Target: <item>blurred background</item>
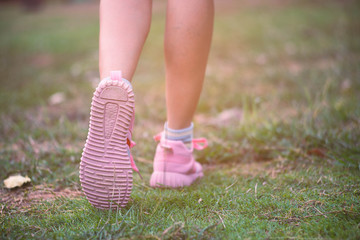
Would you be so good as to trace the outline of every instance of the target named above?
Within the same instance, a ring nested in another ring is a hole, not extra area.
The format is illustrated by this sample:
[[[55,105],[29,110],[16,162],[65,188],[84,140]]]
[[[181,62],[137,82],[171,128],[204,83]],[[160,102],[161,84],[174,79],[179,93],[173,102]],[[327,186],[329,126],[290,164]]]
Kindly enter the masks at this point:
[[[196,137],[207,137],[209,148],[196,153],[197,160],[204,165],[205,177],[190,187],[179,190],[152,189],[148,186],[156,144],[151,137],[161,131],[166,119],[163,38],[167,0],[153,0],[153,16],[151,29],[133,80],[136,103],[134,138],[137,144],[132,153],[144,180],[135,175],[131,202],[127,208],[112,213],[98,211],[91,207],[81,192],[78,167],[88,128],[91,96],[99,81],[98,65],[99,1],[72,0],[0,0],[0,238],[24,238],[117,239],[122,237],[167,239],[316,238],[359,239],[360,137],[360,0],[215,0],[216,12],[213,40],[203,92],[194,119]],[[29,177],[31,184],[11,190],[4,188],[3,179],[16,174]]]
[[[233,0],[217,0],[215,26],[212,47],[206,74],[206,81],[195,119],[196,136],[208,137],[212,147],[197,156],[211,170],[211,165],[272,161],[279,159],[302,163],[307,161],[346,166],[355,169],[359,168],[360,56],[360,21],[359,2],[348,0],[309,1],[271,0],[267,1]],[[55,1],[37,0],[0,0],[0,163],[3,169],[0,173],[1,179],[18,172],[30,176],[36,185],[42,182],[79,189],[78,165],[87,130],[91,95],[99,80],[98,65],[98,1],[72,0]],[[134,149],[135,157],[146,174],[150,174],[152,157],[156,146],[151,137],[161,130],[165,117],[163,38],[166,4],[166,0],[153,0],[153,23],[134,80],[136,99],[136,115],[135,140],[142,143]]]

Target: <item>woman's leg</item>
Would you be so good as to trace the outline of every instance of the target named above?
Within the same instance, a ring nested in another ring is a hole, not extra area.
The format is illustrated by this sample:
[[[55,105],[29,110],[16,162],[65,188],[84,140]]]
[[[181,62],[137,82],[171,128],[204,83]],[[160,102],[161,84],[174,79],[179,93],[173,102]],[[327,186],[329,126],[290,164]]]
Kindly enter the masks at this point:
[[[152,5],[152,0],[101,0],[100,5],[100,29],[99,52],[99,66],[101,79],[110,76],[110,71],[117,70],[121,70],[124,78],[131,81],[137,65],[139,57],[150,28]]]
[[[106,209],[110,208],[117,209],[124,207],[129,202],[132,186],[132,170],[139,172],[130,153],[133,121],[134,117],[134,95],[130,85],[127,81],[121,81],[121,74],[116,70],[122,70],[124,78],[131,80],[137,65],[138,59],[149,29],[151,17],[151,0],[101,0],[100,7],[100,58],[99,62],[101,81],[95,91],[92,99],[90,117],[89,132],[81,158],[80,169],[80,178],[82,189],[90,203],[97,208]],[[105,78],[111,75],[110,79]]]
[[[199,98],[202,88],[211,40],[212,34],[214,15],[214,9],[213,0],[168,0],[166,28],[165,33],[166,88],[167,120],[167,124],[165,124],[163,134],[156,137],[159,142],[154,159],[153,172],[150,179],[150,186],[155,187],[170,187],[174,188],[187,186],[193,183],[197,179],[203,176],[202,168],[200,164],[196,162],[192,154],[193,148],[200,149],[198,145],[192,145],[192,120]],[[202,140],[204,144],[202,148],[206,147],[206,141]]]
[[[214,5],[213,0],[168,0],[165,40],[166,81],[167,119],[169,128],[174,129],[182,129],[190,126],[200,95],[202,88],[212,36],[214,16]]]

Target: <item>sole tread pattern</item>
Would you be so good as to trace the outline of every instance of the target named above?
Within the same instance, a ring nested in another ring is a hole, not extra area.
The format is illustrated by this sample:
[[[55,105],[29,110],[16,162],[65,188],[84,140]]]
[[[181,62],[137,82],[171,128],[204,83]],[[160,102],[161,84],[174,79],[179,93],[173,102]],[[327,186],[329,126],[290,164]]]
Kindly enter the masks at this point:
[[[134,109],[134,95],[129,85],[123,82],[115,80],[105,79],[99,85],[95,91],[92,100],[90,116],[89,131],[82,155],[80,165],[80,180],[82,189],[90,203],[97,208],[104,209],[124,207],[129,200],[132,188],[132,170],[128,153],[127,139],[127,135]]]

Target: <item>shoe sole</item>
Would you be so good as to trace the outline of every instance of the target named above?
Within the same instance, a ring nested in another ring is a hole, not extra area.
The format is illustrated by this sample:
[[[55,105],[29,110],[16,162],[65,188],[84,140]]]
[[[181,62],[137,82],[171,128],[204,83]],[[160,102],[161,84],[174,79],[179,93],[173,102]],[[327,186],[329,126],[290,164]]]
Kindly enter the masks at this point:
[[[85,194],[88,201],[95,207],[101,209],[115,209],[125,207],[130,198],[132,187],[132,172],[127,141],[127,136],[134,110],[134,95],[130,86],[124,82],[116,80],[104,79],[99,85],[95,91],[92,99],[90,116],[89,131],[81,159],[80,168],[80,180],[82,189]]]
[[[156,171],[152,173],[150,180],[150,186],[156,188],[179,188],[187,186],[189,186],[198,179],[202,178],[204,173],[200,172],[196,173],[187,175],[179,173],[171,172],[160,172]]]

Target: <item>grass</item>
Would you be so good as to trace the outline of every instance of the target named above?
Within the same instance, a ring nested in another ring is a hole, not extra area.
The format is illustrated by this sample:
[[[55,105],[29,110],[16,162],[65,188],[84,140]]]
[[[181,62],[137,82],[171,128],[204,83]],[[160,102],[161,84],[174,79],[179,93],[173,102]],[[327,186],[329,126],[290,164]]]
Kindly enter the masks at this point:
[[[17,173],[30,176],[33,184],[14,190],[7,190],[1,184],[0,217],[0,239],[62,239],[110,239],[125,238],[160,239],[317,238],[356,239],[360,238],[360,104],[360,70],[358,64],[360,59],[359,4],[354,1],[329,1],[325,4],[307,1],[252,3],[248,1],[218,1],[212,49],[209,61],[204,89],[195,118],[196,136],[208,137],[210,147],[196,155],[205,168],[205,177],[191,187],[175,190],[149,188],[148,182],[152,168],[151,160],[156,146],[150,137],[160,131],[165,120],[164,75],[162,48],[165,2],[154,1],[153,24],[134,81],[136,97],[136,114],[135,139],[138,143],[133,152],[145,181],[136,176],[132,199],[126,208],[115,212],[102,211],[92,208],[81,193],[78,172],[79,161],[87,129],[91,95],[98,78],[97,66],[98,16],[97,4],[50,5],[37,14],[25,13],[11,5],[0,7],[0,116],[1,120],[0,131],[0,180]],[[48,100],[55,92],[66,95],[66,100],[54,105]],[[220,117],[228,109],[236,110],[242,117],[227,111],[225,120]]]

